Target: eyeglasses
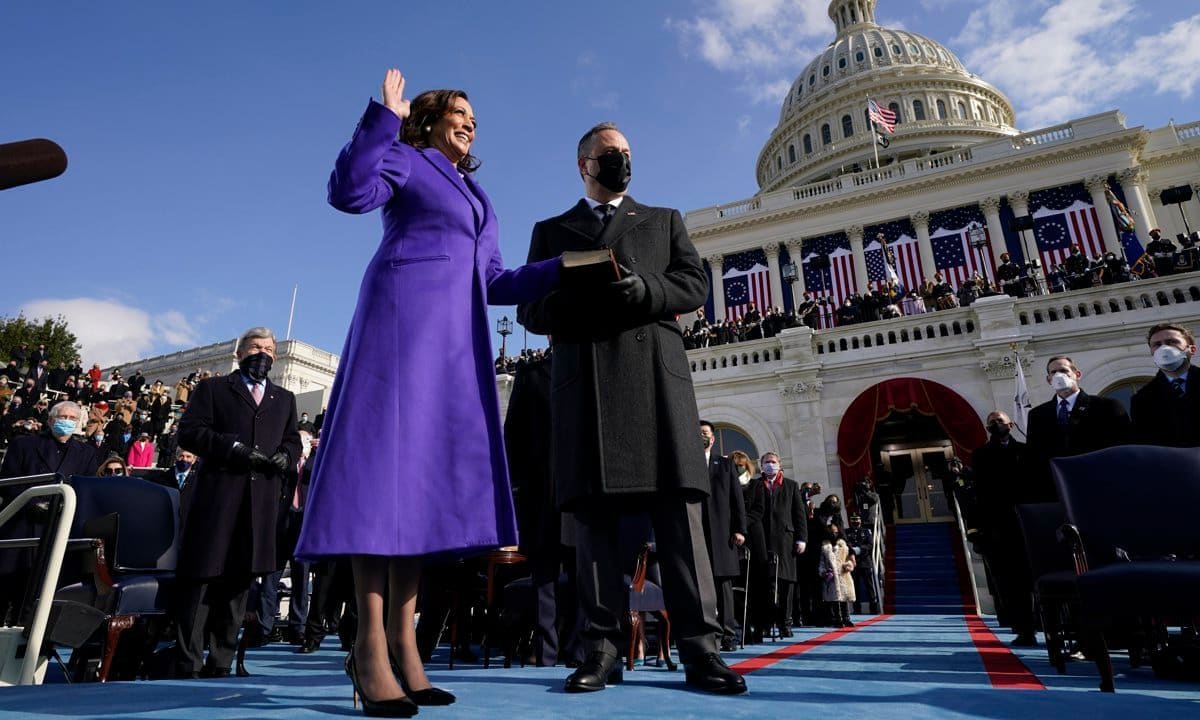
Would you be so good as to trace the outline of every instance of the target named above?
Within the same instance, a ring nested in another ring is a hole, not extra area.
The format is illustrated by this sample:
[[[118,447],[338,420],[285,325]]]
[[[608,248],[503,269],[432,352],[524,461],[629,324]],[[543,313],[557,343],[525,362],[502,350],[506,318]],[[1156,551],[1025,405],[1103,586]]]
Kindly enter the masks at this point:
[[[115,476],[124,474],[124,469],[120,466],[105,467],[103,471],[103,476]]]

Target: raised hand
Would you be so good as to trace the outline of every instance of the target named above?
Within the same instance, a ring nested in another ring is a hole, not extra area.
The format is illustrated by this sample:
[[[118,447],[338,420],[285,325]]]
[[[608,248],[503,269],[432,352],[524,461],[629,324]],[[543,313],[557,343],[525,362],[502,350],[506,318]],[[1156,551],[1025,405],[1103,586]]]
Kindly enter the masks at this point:
[[[405,79],[399,70],[391,67],[387,72],[381,88],[381,93],[384,105],[391,110],[401,119],[407,118],[410,112],[410,101],[402,99],[405,86]]]

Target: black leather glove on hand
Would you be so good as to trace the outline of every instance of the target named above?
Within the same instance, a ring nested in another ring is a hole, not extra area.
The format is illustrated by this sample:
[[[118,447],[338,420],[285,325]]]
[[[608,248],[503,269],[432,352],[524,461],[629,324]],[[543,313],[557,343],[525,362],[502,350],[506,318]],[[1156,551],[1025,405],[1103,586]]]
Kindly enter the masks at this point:
[[[273,471],[274,467],[271,461],[271,458],[267,456],[262,452],[256,448],[251,450],[249,459],[252,467],[257,470],[264,472]]]
[[[252,464],[252,455],[255,451],[253,447],[240,442],[235,443],[230,452],[231,458],[241,464],[248,466]]]
[[[279,451],[272,455],[269,459],[270,466],[281,475],[287,472],[291,465],[291,461],[288,455],[284,451]]]
[[[645,281],[638,275],[634,274],[621,264],[620,269],[624,277],[620,280],[611,283],[610,287],[613,292],[625,305],[639,305],[644,302],[647,296],[647,287]]]

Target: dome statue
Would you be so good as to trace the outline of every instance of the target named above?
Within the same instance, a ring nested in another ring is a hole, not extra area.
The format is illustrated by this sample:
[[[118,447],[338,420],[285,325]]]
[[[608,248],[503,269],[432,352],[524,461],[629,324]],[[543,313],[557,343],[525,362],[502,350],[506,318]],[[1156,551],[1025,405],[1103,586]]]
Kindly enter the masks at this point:
[[[759,155],[756,172],[761,193],[820,181],[874,167],[876,145],[881,167],[915,157],[928,156],[1019,133],[1012,104],[998,89],[968,71],[954,53],[939,43],[916,33],[882,27],[875,22],[876,0],[832,0],[828,12],[838,31],[834,40],[798,74],[782,104],[779,122]],[[883,140],[876,140],[867,111],[868,97],[897,116],[894,132],[878,131]]]

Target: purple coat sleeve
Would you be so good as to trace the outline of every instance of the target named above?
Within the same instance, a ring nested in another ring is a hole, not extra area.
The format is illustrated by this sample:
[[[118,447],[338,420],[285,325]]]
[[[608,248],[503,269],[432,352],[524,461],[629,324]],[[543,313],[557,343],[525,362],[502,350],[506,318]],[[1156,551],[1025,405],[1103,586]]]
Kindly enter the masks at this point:
[[[328,184],[328,202],[342,212],[357,214],[367,213],[386,204],[395,192],[404,186],[411,172],[411,155],[397,139],[401,124],[400,119],[388,108],[371,100],[351,140],[340,152]]]
[[[492,255],[487,267],[488,305],[515,305],[538,301],[557,286],[561,264],[558,256],[512,269],[503,269],[503,263],[498,247]]]

